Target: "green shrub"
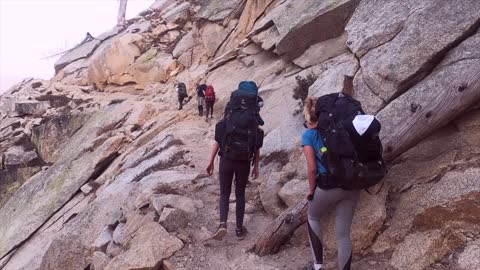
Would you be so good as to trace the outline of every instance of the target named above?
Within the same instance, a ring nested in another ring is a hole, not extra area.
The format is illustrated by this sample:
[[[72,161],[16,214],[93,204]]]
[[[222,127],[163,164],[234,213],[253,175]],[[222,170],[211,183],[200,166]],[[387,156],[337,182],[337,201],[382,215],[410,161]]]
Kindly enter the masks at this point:
[[[292,96],[294,99],[299,101],[298,104],[298,108],[295,110],[293,114],[296,115],[302,112],[305,100],[307,98],[308,94],[308,90],[313,83],[317,80],[318,76],[312,73],[308,73],[306,77],[303,77],[299,75],[295,77],[297,84],[295,88],[293,90],[293,96]]]

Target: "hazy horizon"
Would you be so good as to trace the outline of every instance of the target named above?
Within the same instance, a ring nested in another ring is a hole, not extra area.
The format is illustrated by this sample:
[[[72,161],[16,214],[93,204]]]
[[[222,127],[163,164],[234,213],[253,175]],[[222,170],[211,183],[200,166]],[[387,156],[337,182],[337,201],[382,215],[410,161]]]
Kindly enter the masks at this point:
[[[44,79],[50,79],[54,74],[54,64],[60,56],[48,57],[69,49],[84,39],[86,32],[90,32],[93,36],[97,36],[115,26],[118,8],[118,0],[0,0],[0,94],[25,78],[32,77]],[[127,19],[135,16],[141,11],[149,7],[155,0],[129,0],[127,7]]]

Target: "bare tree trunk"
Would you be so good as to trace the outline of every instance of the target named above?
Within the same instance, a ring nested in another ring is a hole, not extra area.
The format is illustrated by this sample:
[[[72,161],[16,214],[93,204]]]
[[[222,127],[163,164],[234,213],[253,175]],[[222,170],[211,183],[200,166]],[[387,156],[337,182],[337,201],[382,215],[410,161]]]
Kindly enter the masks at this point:
[[[424,139],[437,129],[448,124],[451,121],[478,102],[480,98],[480,68],[475,68],[470,74],[466,74],[463,85],[452,85],[448,91],[443,91],[427,106],[418,111],[409,119],[396,128],[392,133],[387,135],[382,141],[384,148],[384,160],[391,161]]]
[[[119,8],[117,18],[117,26],[123,26],[125,22],[126,11],[127,5],[127,1],[129,0],[119,0]]]
[[[291,207],[276,218],[259,238],[253,248],[254,251],[257,255],[262,256],[276,253],[280,248],[290,237],[296,229],[307,221],[307,201],[305,200]]]

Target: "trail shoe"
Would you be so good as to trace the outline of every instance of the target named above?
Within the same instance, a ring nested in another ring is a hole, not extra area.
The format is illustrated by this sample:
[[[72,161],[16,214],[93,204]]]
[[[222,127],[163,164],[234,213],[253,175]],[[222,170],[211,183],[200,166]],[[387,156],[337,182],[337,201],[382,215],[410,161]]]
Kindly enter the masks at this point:
[[[247,233],[248,233],[247,229],[243,226],[242,228],[237,228],[236,230],[236,234],[237,240],[243,240]]]
[[[321,264],[315,264],[313,263],[309,265],[304,267],[303,270],[321,270],[323,269],[323,265]]]
[[[212,235],[212,239],[219,241],[221,241],[226,234],[227,234],[226,223],[221,222],[217,230],[213,236]]]

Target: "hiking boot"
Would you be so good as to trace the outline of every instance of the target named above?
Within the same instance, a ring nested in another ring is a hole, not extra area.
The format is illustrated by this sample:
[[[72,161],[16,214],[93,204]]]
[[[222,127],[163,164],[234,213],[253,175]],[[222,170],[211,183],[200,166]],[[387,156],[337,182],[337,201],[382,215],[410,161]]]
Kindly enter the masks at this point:
[[[221,222],[217,230],[213,236],[212,235],[212,239],[219,241],[221,241],[226,234],[227,234],[226,223]]]
[[[237,240],[240,240],[244,239],[244,238],[248,232],[246,228],[243,225],[242,228],[237,228],[236,230],[236,234]]]
[[[322,266],[319,266],[319,268],[316,268],[314,263],[312,263],[309,265],[304,267],[303,270],[314,270],[321,269],[319,270],[323,269]]]

